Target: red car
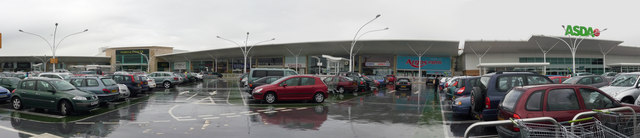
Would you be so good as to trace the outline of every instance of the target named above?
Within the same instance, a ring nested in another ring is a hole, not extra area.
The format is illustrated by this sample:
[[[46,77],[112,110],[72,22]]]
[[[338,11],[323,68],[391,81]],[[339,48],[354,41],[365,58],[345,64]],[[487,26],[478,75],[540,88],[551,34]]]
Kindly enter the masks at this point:
[[[284,77],[273,82],[273,83],[257,87],[252,91],[252,95],[254,99],[259,100],[263,100],[270,104],[280,100],[312,100],[315,102],[320,103],[324,101],[328,96],[327,87],[322,81],[319,77],[310,76],[304,75],[294,75],[290,76]]]
[[[567,76],[549,76],[548,78],[554,82],[556,84],[560,84],[571,77]]]
[[[348,77],[342,76],[332,76],[325,78],[323,81],[331,91],[339,93],[343,93],[348,91],[351,92],[356,91],[358,87],[357,82],[352,79]]]
[[[395,75],[387,75],[385,78],[385,84],[388,84],[386,85],[391,84],[393,85],[395,83],[396,79]]]
[[[581,112],[590,111],[593,109],[602,109],[626,106],[632,107],[636,112],[640,111],[640,107],[628,104],[622,104],[598,89],[590,86],[580,85],[546,84],[548,85],[540,85],[516,87],[510,90],[498,107],[499,109],[498,120],[506,120],[510,118],[519,119],[541,117],[551,117],[555,119],[559,122],[568,121],[572,120],[575,115]],[[520,137],[519,129],[510,124],[506,126],[498,126],[497,129],[500,137]]]

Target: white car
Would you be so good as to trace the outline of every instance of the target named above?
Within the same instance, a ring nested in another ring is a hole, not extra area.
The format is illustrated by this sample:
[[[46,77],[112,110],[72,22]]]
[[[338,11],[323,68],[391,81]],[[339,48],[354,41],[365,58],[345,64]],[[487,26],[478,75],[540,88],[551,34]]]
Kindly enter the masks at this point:
[[[157,85],[156,84],[155,80],[151,78],[147,77],[148,84],[150,88],[156,88]]]
[[[128,97],[129,97],[130,93],[130,92],[126,85],[122,84],[117,84],[119,88],[119,92],[120,94],[118,99],[124,99]]]
[[[40,77],[53,78],[57,79],[66,80],[68,81],[70,78],[72,76],[66,73],[59,73],[47,72],[45,73],[41,73],[37,76]]]
[[[622,73],[617,75],[615,79],[611,82],[610,86],[607,86],[600,88],[603,92],[607,93],[608,95],[621,102],[630,104],[634,104],[635,100],[639,97],[640,94],[639,83],[638,79],[640,79],[640,72],[634,72],[632,73]]]

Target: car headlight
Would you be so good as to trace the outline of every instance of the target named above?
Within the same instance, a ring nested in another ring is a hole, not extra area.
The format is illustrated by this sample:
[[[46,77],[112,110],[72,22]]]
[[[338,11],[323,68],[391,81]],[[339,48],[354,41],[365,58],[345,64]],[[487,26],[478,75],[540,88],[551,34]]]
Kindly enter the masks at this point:
[[[260,93],[263,89],[264,88],[259,88],[255,90],[254,93]]]
[[[459,101],[454,104],[458,105],[461,105],[462,104],[461,101]]]
[[[86,97],[78,96],[76,96],[71,99],[75,100],[87,100]]]

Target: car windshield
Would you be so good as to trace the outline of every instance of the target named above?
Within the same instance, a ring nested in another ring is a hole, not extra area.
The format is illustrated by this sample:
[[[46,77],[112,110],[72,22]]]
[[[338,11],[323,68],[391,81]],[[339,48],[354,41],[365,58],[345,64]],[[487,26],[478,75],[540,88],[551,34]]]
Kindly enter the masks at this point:
[[[565,84],[573,84],[571,83],[578,79],[577,77],[571,77],[573,78],[566,79],[566,80],[561,83]]]
[[[618,76],[612,81],[611,86],[626,87],[632,87],[635,83],[639,75],[631,74],[627,74],[623,75],[620,75]]]
[[[61,77],[65,80],[71,79],[70,78],[71,76],[66,74],[60,74]]]
[[[105,78],[101,79],[101,80],[105,86],[110,86],[118,84],[113,80],[108,78]]]
[[[98,74],[94,71],[83,71],[81,72],[79,73],[81,74]]]
[[[52,80],[54,81],[50,81],[57,90],[62,91],[66,91],[73,90],[76,88],[68,82],[61,80]]]

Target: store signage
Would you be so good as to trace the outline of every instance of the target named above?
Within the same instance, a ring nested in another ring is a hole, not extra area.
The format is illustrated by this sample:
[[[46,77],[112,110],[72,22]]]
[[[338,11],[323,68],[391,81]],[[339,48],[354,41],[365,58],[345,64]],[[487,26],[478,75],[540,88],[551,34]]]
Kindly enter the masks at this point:
[[[385,66],[390,66],[390,62],[388,61],[384,62],[365,62],[365,66],[383,66],[387,67]]]
[[[572,26],[571,25],[567,25],[565,29],[565,37],[566,35],[577,36],[585,36],[598,37],[600,34],[600,30],[596,28],[581,26],[576,25]]]
[[[422,57],[421,60],[417,57],[409,56],[398,56],[397,59],[397,68],[400,69],[417,69],[419,68],[427,70],[450,70],[451,66],[451,59],[448,57]]]
[[[174,65],[174,69],[186,69],[186,62],[175,62]]]
[[[140,53],[145,54],[149,54],[149,50],[147,49],[133,49],[131,50],[116,50],[116,54],[136,54]]]

